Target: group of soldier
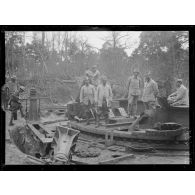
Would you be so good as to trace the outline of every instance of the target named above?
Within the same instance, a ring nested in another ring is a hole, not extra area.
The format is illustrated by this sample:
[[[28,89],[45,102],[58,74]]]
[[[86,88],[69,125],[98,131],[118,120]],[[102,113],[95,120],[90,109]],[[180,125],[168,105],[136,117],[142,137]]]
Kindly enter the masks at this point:
[[[111,106],[112,96],[113,98],[112,90],[110,85],[107,81],[107,80],[106,76],[101,76],[99,71],[96,66],[92,66],[92,71],[88,68],[85,73],[85,77],[83,85],[81,88],[80,93],[80,102],[83,106],[85,114],[86,114],[87,122],[86,124],[89,125],[90,121],[90,118],[91,114],[95,116],[93,116],[96,120],[96,125],[100,127],[100,118],[102,114],[105,120],[105,123],[108,123],[109,113],[109,109]]]
[[[87,122],[87,126],[90,122],[90,117],[91,113],[96,113],[96,123],[98,127],[100,124],[100,116],[103,115],[106,123],[108,123],[109,110],[111,106],[111,102],[113,97],[111,87],[107,80],[106,76],[101,76],[99,70],[97,70],[97,66],[93,66],[91,70],[87,69],[85,73],[85,77],[83,85],[80,91],[80,102],[83,106],[86,114]],[[128,100],[128,107],[127,109],[129,117],[135,119],[137,118],[137,101],[141,98],[145,108],[145,110],[155,109],[160,106],[158,103],[159,92],[158,85],[152,78],[150,73],[146,73],[144,80],[144,87],[142,87],[140,74],[138,70],[134,68],[133,75],[128,78],[127,87],[125,96],[127,96]],[[178,79],[176,82],[177,91],[168,96],[167,101],[171,106],[182,105],[189,105],[189,101],[188,92],[187,88],[184,86],[181,79]]]
[[[90,123],[91,114],[96,120],[96,125],[100,127],[100,117],[103,115],[106,124],[108,123],[109,115],[109,111],[111,107],[111,103],[113,98],[112,88],[106,76],[101,75],[95,64],[90,71],[89,67],[85,72],[85,77],[82,85],[80,90],[79,99],[84,111],[87,120],[86,124],[89,125]],[[144,87],[142,87],[140,74],[138,70],[134,68],[133,75],[128,78],[127,87],[125,96],[127,96],[128,100],[128,114],[130,118],[137,118],[137,103],[138,99],[142,96],[143,103],[146,110],[153,109],[159,106],[157,99],[159,95],[158,84],[151,78],[151,73],[146,73],[145,78]],[[24,92],[24,86],[18,86],[16,81],[16,77],[11,77],[11,80],[7,82],[4,88],[2,93],[4,108],[6,109],[8,108],[11,112],[11,116],[10,120],[9,125],[13,125],[13,121],[17,115],[17,110],[20,110],[22,118],[24,116],[19,98],[20,93]],[[183,85],[181,78],[180,80],[179,78],[176,82],[177,91],[168,96],[167,101],[171,106],[184,105],[189,105],[188,89]],[[5,95],[8,91],[10,95]]]

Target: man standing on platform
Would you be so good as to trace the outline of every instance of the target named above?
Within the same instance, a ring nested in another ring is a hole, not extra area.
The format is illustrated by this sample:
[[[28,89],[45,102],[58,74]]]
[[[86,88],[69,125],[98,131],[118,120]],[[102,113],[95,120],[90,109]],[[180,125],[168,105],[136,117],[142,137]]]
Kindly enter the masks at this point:
[[[89,79],[85,77],[84,84],[81,88],[80,95],[80,103],[83,104],[83,107],[87,121],[86,125],[89,125],[90,123],[90,118],[91,114],[90,113],[94,111],[92,110],[94,105],[95,99],[95,90],[94,86],[89,83]]]
[[[138,99],[141,94],[141,79],[138,77],[139,73],[139,72],[136,68],[133,72],[133,76],[130,76],[128,80],[127,87],[128,103],[128,111],[129,117],[135,118],[137,113],[137,103]]]
[[[98,85],[97,90],[96,100],[97,106],[97,115],[96,119],[97,125],[96,127],[100,126],[100,119],[101,115],[103,115],[105,120],[106,125],[108,123],[109,111],[110,106],[111,108],[112,95],[113,97],[111,87],[107,82],[107,79],[104,75],[101,80],[101,83]]]
[[[143,95],[142,99],[145,107],[145,110],[154,109],[157,107],[155,106],[159,106],[157,101],[157,97],[159,93],[158,86],[156,82],[152,79],[150,73],[148,73],[145,77],[145,82],[144,86]]]

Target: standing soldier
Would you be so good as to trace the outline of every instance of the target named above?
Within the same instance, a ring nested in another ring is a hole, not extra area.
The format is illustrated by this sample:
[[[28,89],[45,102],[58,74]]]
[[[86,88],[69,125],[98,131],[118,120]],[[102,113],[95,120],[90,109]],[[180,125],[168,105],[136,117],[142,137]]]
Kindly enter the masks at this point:
[[[84,84],[81,88],[80,95],[80,103],[83,104],[84,111],[87,118],[87,122],[86,125],[88,125],[91,123],[89,122],[90,116],[90,112],[93,112],[92,109],[94,105],[95,99],[95,91],[94,86],[89,83],[89,79],[85,77]]]
[[[145,82],[144,86],[143,95],[142,99],[145,107],[145,111],[146,110],[153,108],[157,108],[155,107],[158,106],[157,99],[157,97],[159,93],[158,86],[156,82],[151,78],[150,73],[148,73],[145,77]]]
[[[95,64],[92,68],[92,72],[91,70],[92,74],[92,83],[97,89],[98,84],[99,86],[100,78],[100,74],[99,70],[98,70],[96,65]]]
[[[9,102],[11,114],[10,123],[9,121],[9,126],[10,126],[14,125],[13,121],[15,117],[16,115],[17,117],[17,111],[20,110],[21,116],[21,117],[25,117],[24,116],[22,109],[22,106],[20,102],[19,101],[19,97],[20,93],[24,92],[24,88],[25,87],[21,86],[19,87],[19,91],[18,89],[14,94],[11,95]]]
[[[133,72],[133,76],[130,76],[128,80],[127,87],[128,103],[128,111],[129,117],[135,118],[137,113],[137,103],[138,99],[141,94],[141,79],[137,76],[139,75],[139,71],[135,69]]]
[[[107,79],[104,75],[101,80],[102,82],[102,83],[98,85],[97,90],[96,100],[97,104],[97,118],[96,116],[97,127],[100,126],[100,116],[103,115],[105,120],[106,125],[108,123],[109,111],[110,106],[111,108],[112,95],[112,91],[110,86],[107,82]]]

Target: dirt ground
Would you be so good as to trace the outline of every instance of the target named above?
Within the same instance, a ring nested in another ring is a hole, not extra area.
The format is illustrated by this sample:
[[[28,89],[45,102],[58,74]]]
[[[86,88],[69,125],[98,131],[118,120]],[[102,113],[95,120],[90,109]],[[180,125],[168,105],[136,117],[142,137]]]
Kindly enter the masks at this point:
[[[161,155],[159,156],[143,153],[134,153],[132,158],[130,158],[117,162],[117,164],[189,164],[189,156],[187,151],[160,151]],[[19,150],[10,140],[8,130],[9,128],[8,123],[10,116],[9,112],[8,114],[7,112],[6,119],[6,127],[5,158],[5,164],[10,165],[10,164],[15,165],[24,165],[25,161],[26,155]],[[131,154],[131,152],[122,151],[124,152],[114,151],[108,150],[102,143],[100,148],[99,146],[100,155],[98,157],[82,158],[79,157],[75,155],[73,157],[74,160],[77,160],[81,162],[89,164],[93,164],[102,161],[112,158],[113,158],[113,155],[124,155]],[[80,137],[81,137],[86,140],[92,140],[97,143],[98,139],[91,136],[81,134]],[[90,146],[86,143],[83,144],[78,142],[76,150],[81,148],[84,147],[88,148]],[[20,118],[20,114],[18,114],[19,118],[18,117],[18,121],[15,121],[15,124],[20,124],[25,122],[24,120]]]

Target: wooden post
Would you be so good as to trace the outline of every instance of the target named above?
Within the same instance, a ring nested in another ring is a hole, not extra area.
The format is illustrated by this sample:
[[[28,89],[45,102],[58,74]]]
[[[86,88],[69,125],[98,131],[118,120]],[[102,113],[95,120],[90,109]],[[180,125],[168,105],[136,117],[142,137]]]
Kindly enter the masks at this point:
[[[30,91],[30,99],[29,114],[29,121],[39,121],[40,119],[40,117],[38,111],[38,106],[37,102],[38,100],[36,95],[37,95],[36,89],[35,88],[31,88]]]

